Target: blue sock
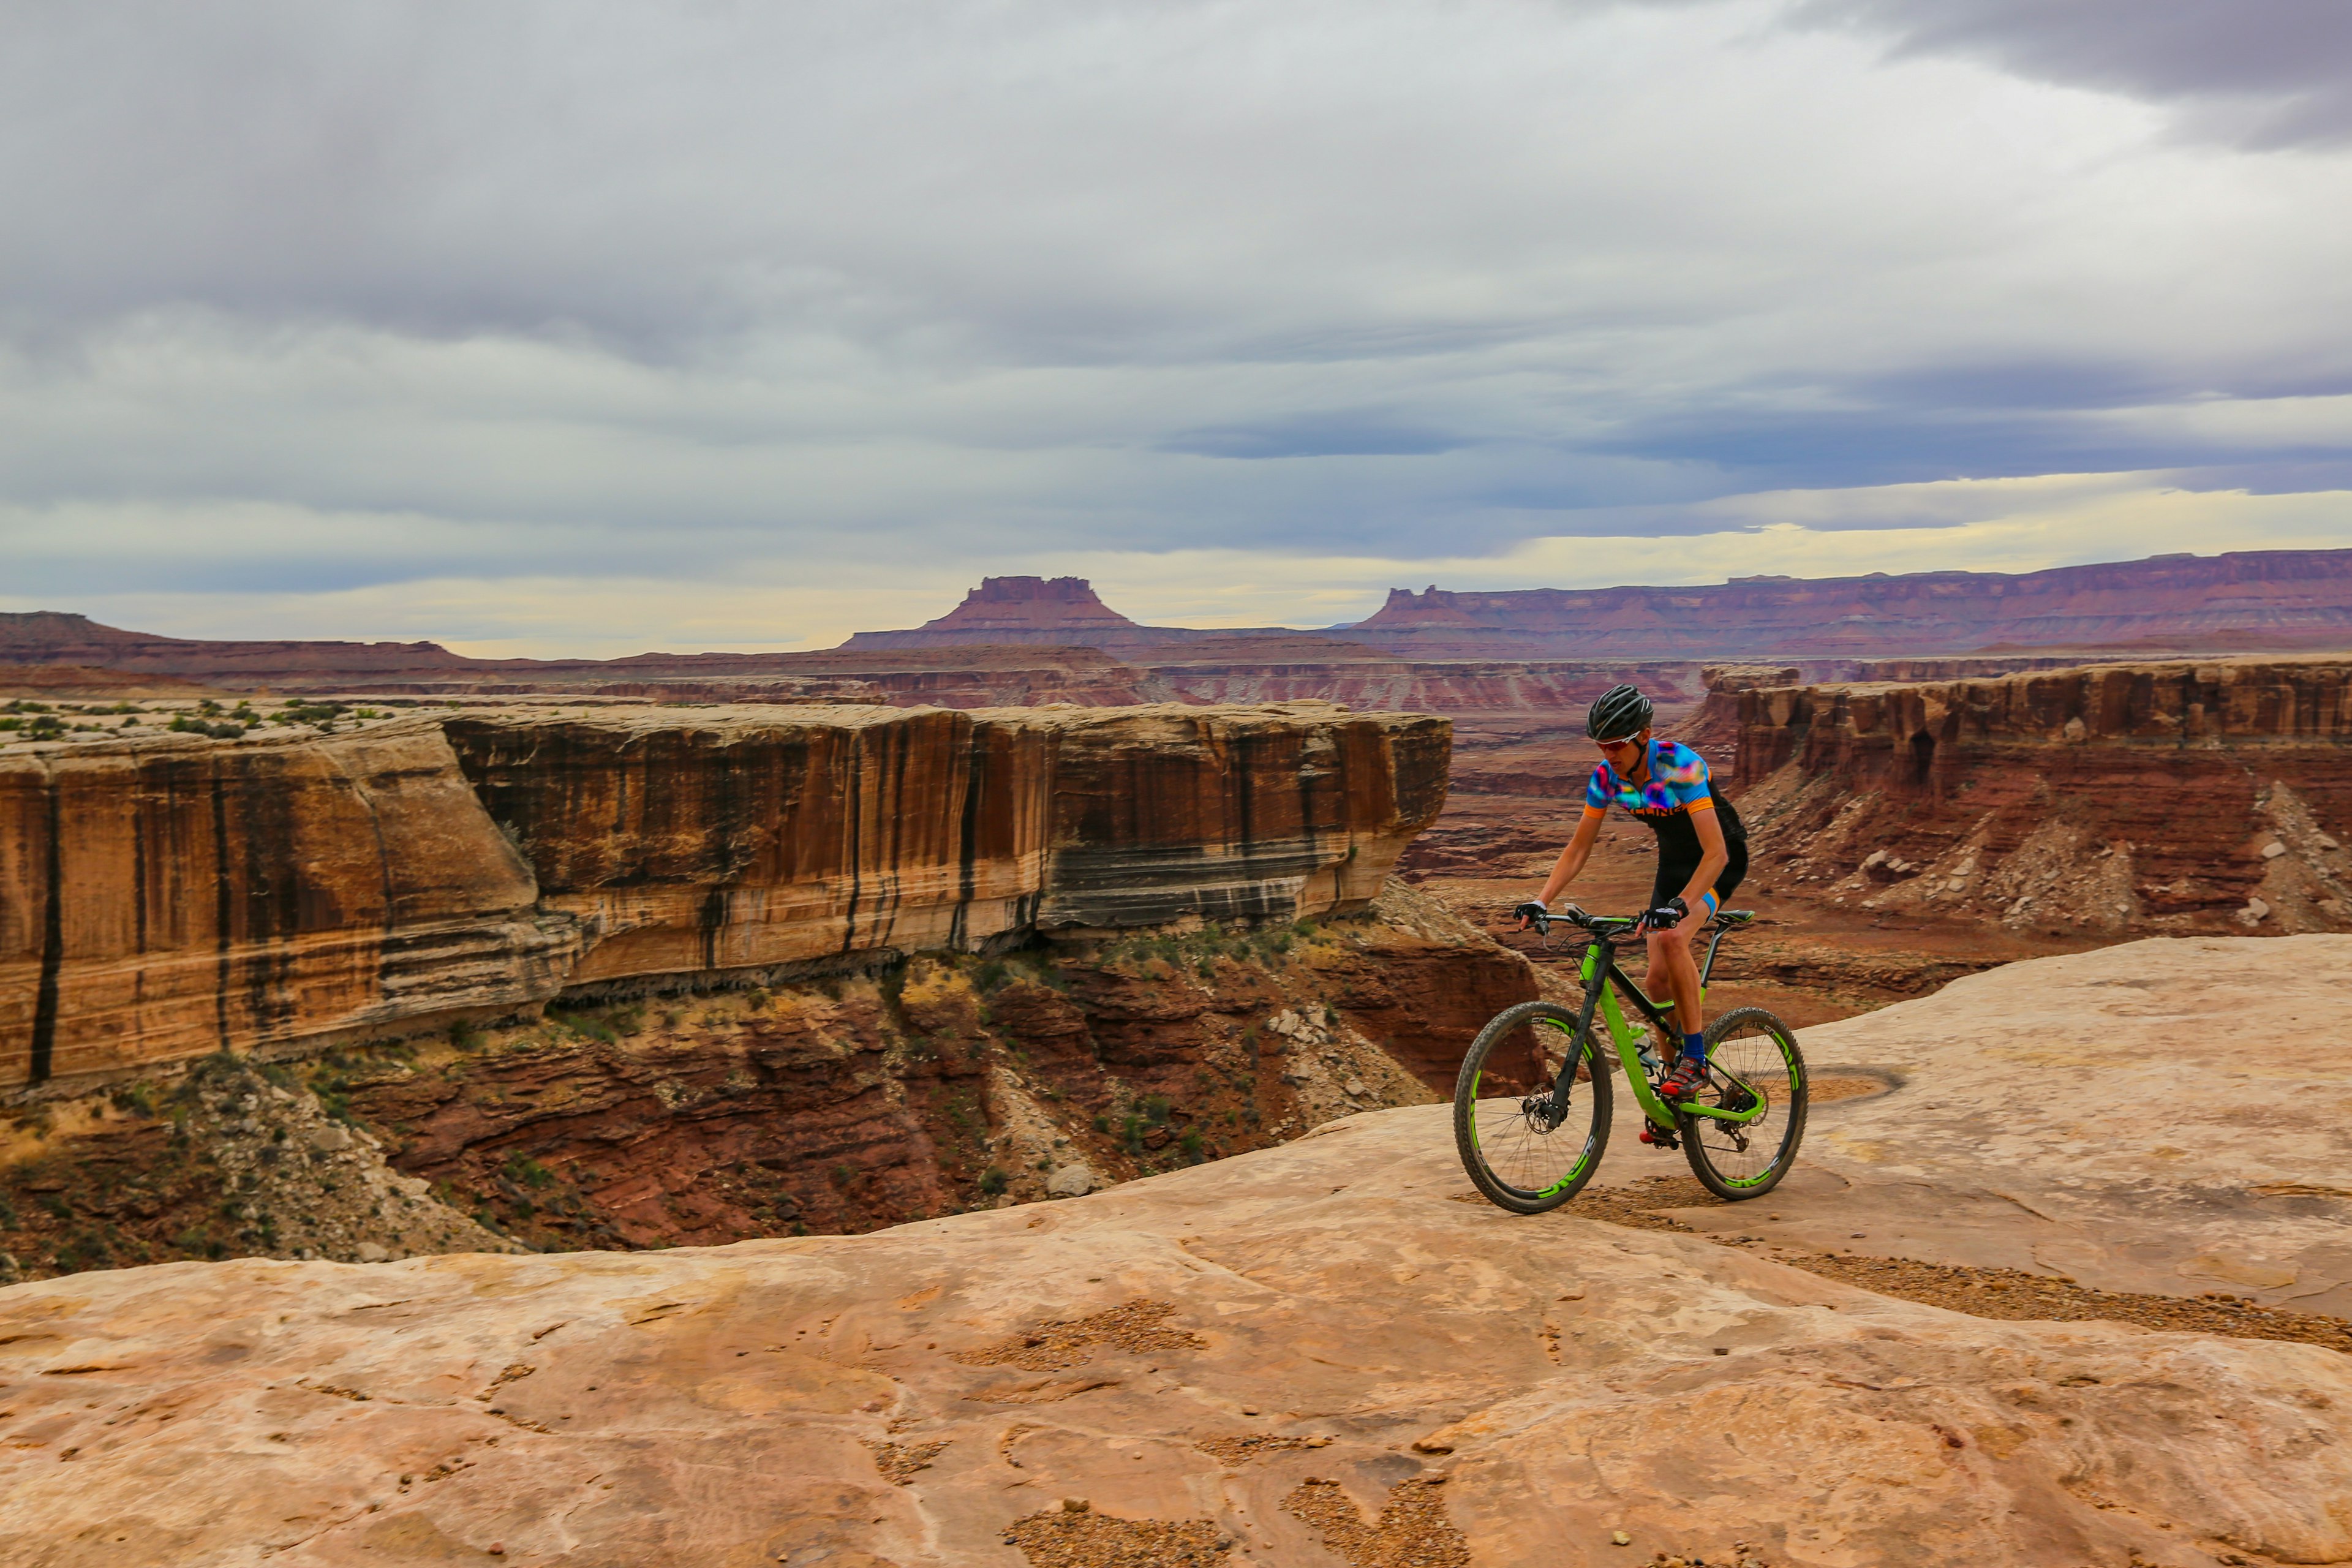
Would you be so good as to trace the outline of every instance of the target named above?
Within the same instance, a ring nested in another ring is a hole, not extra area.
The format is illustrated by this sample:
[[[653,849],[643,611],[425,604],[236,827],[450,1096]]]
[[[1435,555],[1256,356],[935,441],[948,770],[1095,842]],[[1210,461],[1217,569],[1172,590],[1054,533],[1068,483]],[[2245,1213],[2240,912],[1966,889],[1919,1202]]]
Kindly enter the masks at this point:
[[[1687,1033],[1683,1036],[1682,1054],[1686,1058],[1702,1067],[1706,1066],[1706,1047],[1704,1033]]]

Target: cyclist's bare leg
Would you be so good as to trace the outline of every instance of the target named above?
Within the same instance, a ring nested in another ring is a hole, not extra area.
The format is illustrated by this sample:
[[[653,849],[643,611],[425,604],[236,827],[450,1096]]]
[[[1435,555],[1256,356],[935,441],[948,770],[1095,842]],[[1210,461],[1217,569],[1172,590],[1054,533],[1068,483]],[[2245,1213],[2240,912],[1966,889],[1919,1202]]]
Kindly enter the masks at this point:
[[[1700,976],[1691,948],[1689,922],[1672,929],[1647,933],[1649,976],[1662,981],[1675,1003],[1675,1017],[1677,1027],[1685,1035],[1700,1033],[1704,1027]]]

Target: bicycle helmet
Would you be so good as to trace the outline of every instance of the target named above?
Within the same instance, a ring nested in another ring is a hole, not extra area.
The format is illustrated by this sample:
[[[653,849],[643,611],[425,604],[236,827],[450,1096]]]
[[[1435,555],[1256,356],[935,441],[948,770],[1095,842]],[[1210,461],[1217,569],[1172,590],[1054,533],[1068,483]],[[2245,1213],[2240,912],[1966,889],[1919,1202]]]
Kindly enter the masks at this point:
[[[1613,741],[1629,739],[1653,724],[1654,704],[1635,687],[1622,683],[1610,689],[1590,706],[1586,725],[1588,736],[1594,741]]]

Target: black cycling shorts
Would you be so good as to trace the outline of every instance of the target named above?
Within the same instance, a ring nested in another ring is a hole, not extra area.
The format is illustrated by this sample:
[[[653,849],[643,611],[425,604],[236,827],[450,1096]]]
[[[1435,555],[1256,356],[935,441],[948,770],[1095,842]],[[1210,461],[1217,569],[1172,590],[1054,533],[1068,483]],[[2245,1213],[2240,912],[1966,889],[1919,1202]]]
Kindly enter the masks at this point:
[[[1669,859],[1662,853],[1651,897],[1650,909],[1664,907],[1669,900],[1683,893],[1702,862],[1696,858]],[[1728,862],[1712,888],[1717,909],[1728,901],[1744,878],[1748,866],[1748,847],[1744,838],[1727,841]],[[1708,911],[1696,907],[1692,912],[1704,920]]]

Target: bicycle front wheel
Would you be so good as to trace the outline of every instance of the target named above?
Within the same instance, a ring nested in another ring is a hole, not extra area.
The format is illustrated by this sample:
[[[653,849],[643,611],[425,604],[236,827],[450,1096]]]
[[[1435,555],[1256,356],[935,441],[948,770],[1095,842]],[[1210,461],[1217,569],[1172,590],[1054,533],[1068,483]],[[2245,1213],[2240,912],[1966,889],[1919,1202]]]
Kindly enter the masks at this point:
[[[1760,1007],[1740,1007],[1725,1014],[1707,1027],[1709,1081],[1693,1099],[1696,1103],[1733,1110],[1751,1110],[1760,1098],[1765,1110],[1752,1121],[1736,1123],[1685,1112],[1681,1117],[1682,1142],[1694,1173],[1713,1194],[1733,1202],[1759,1196],[1774,1188],[1792,1165],[1804,1134],[1808,1104],[1807,1075],[1795,1036],[1775,1016]]]
[[[1589,1030],[1579,1033],[1577,1013],[1555,1003],[1522,1003],[1498,1015],[1485,1026],[1465,1055],[1453,1103],[1457,1150],[1475,1186],[1493,1203],[1514,1213],[1536,1215],[1557,1207],[1577,1195],[1600,1165],[1611,1128],[1611,1083],[1608,1067]],[[1562,1064],[1579,1062],[1561,1093]]]

